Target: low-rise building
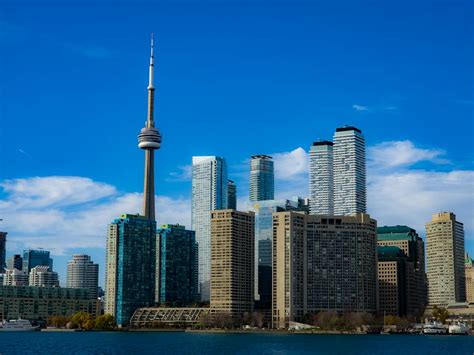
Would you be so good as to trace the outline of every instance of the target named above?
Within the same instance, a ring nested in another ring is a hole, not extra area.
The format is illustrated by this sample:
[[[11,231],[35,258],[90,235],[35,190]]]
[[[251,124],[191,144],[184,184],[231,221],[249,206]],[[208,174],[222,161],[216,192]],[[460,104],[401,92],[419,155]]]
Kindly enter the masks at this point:
[[[5,271],[5,275],[3,281],[3,285],[8,286],[28,286],[29,280],[29,279],[28,275],[24,272],[20,270],[16,269],[6,269]]]
[[[59,287],[59,281],[57,272],[50,271],[48,266],[43,266],[39,265],[32,268],[29,274],[29,286],[42,287]]]

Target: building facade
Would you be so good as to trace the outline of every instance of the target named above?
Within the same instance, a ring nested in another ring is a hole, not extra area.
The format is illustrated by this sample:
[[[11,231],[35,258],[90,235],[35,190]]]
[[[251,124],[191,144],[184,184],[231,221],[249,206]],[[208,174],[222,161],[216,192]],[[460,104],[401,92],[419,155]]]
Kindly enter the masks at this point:
[[[50,257],[50,252],[46,250],[38,249],[40,250],[33,250],[24,250],[23,255],[23,265],[22,269],[25,273],[29,274],[32,268],[39,266],[48,266],[51,271],[53,270],[53,261]]]
[[[252,202],[257,201],[270,200],[274,200],[274,164],[271,156],[265,155],[252,155],[250,162],[250,181],[249,200]]]
[[[157,232],[157,273],[157,302],[164,304],[171,304],[179,306],[190,305],[198,300],[198,249],[195,237],[195,232],[190,230],[186,230],[184,226],[178,225],[162,225]]]
[[[59,281],[57,273],[49,270],[49,266],[38,265],[32,268],[29,274],[29,286],[40,287],[59,287]]]
[[[236,185],[233,180],[228,180],[228,209],[232,209],[236,210],[237,208],[237,189]]]
[[[16,254],[7,259],[7,268],[9,269],[13,269],[22,270],[23,264],[23,259],[20,254]]]
[[[322,311],[349,312],[375,312],[377,307],[377,264],[376,221],[366,214],[359,213],[352,216],[309,215],[299,212],[281,212],[273,214],[273,271],[272,320],[274,328],[287,328],[290,321],[301,321],[304,315]]]
[[[67,272],[67,280],[66,284],[68,288],[84,288],[88,290],[90,297],[94,299],[98,297],[98,285],[99,265],[94,263],[89,255],[79,254],[74,254],[72,260],[68,261]]]
[[[457,221],[454,213],[446,212],[434,213],[431,221],[426,224],[426,243],[428,294],[428,302],[429,306],[440,306],[445,307],[450,304],[458,302],[465,302],[466,298],[465,270],[464,265],[464,233],[463,224]]]
[[[106,295],[105,312],[114,316],[119,326],[126,326],[133,313],[137,308],[154,306],[155,297],[155,280],[156,242],[156,222],[148,219],[144,216],[124,214],[119,218],[112,222],[109,226],[106,245]]]
[[[310,197],[310,213],[315,214],[334,215],[334,186],[333,163],[333,143],[329,141],[317,141],[312,144],[309,153],[309,175]]]
[[[227,209],[228,201],[228,190],[227,165],[224,158],[215,156],[193,156],[192,177],[192,228],[196,233],[196,240],[198,244],[198,263],[199,267],[198,272],[198,290],[201,300],[205,302],[210,300],[210,259],[211,247],[210,243],[211,233],[211,210]]]
[[[355,213],[366,213],[366,171],[365,148],[365,140],[360,129],[353,127],[346,127],[337,128],[333,138],[333,165],[334,187],[334,214],[339,216],[342,215],[349,215]]]
[[[385,226],[377,228],[377,241],[379,246],[391,246],[396,247],[402,250],[406,257],[406,283],[405,287],[407,291],[407,306],[406,313],[410,315],[421,316],[424,312],[427,301],[427,287],[425,267],[425,262],[424,243],[415,230],[407,226],[401,225],[395,226]]]
[[[91,300],[86,289],[74,289],[55,287],[56,288],[42,287],[20,286],[0,286],[0,319],[16,319],[20,318],[32,321],[47,321],[49,317],[56,316],[69,316],[77,312],[83,311],[98,316],[99,304],[98,300]]]
[[[4,273],[6,266],[6,241],[7,233],[5,232],[0,232],[0,273]]]
[[[466,252],[465,259],[465,272],[466,294],[466,302],[470,303],[474,303],[474,273],[473,260]]]
[[[6,269],[3,281],[3,285],[8,286],[28,286],[29,282],[29,276],[24,271],[16,269]]]
[[[211,211],[211,280],[210,305],[212,314],[229,314],[235,319],[241,318],[245,312],[252,312],[254,299],[254,214],[250,212],[241,212],[233,210]]]

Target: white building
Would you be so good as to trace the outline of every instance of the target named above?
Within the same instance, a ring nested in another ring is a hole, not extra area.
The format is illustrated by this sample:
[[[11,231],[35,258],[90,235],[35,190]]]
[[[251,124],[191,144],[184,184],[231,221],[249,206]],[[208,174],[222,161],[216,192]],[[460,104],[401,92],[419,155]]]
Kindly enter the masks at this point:
[[[228,182],[227,173],[227,165],[224,158],[215,156],[193,156],[192,179],[192,228],[196,233],[196,240],[198,244],[198,273],[199,287],[198,291],[202,301],[209,301],[210,297],[210,257],[211,247],[210,243],[211,233],[211,215],[210,211],[227,208],[227,199],[228,195],[227,186]]]
[[[334,215],[334,188],[333,165],[333,143],[329,141],[317,141],[312,144],[309,153],[309,174],[310,196],[310,214],[317,214]]]
[[[333,165],[334,187],[334,214],[339,216],[357,213],[366,213],[366,173],[365,150],[365,141],[361,131],[358,128],[345,126],[341,128],[337,128],[333,138]]]
[[[91,261],[91,257],[87,255],[76,254],[73,255],[73,259],[68,262],[67,273],[67,288],[83,288],[88,289],[90,298],[98,298],[98,281],[99,265],[95,264]]]
[[[28,275],[24,272],[20,270],[13,268],[11,269],[6,269],[5,272],[3,280],[3,285],[8,286],[27,286],[28,284]]]
[[[49,270],[49,266],[38,265],[38,266],[32,268],[29,274],[29,286],[42,287],[59,287],[58,273]]]

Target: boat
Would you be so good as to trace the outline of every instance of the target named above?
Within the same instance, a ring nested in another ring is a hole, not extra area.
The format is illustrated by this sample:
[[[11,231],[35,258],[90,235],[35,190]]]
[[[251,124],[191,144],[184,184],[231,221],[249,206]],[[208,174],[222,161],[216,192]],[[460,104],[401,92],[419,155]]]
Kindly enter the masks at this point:
[[[432,334],[430,335],[437,334],[446,334],[447,332],[447,330],[445,326],[441,323],[434,321],[423,325],[423,334]]]
[[[464,322],[458,321],[448,326],[450,327],[448,329],[449,334],[456,335],[467,335],[469,331],[469,328]]]
[[[35,331],[39,329],[39,326],[33,326],[29,320],[21,319],[17,319],[15,320],[6,321],[4,320],[0,325],[0,331]]]

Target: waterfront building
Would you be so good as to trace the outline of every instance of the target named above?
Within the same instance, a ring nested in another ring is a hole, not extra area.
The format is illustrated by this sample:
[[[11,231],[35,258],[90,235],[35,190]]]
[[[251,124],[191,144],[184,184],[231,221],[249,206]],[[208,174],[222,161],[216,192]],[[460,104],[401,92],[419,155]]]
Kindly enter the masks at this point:
[[[139,215],[123,214],[120,218],[115,220],[109,225],[106,248],[106,279],[105,312],[114,316],[119,326],[127,325],[129,320],[136,308],[154,306],[155,294],[156,230],[156,222],[151,220],[144,216]]]
[[[408,312],[408,284],[409,273],[408,268],[410,264],[407,260],[407,256],[400,248],[393,246],[378,246],[378,278],[379,312],[385,315],[406,316]]]
[[[329,141],[317,141],[312,144],[309,153],[309,175],[310,197],[310,213],[315,214],[334,215],[334,186],[333,163],[333,143]]]
[[[180,306],[192,304],[194,302],[198,301],[198,294],[197,290],[198,282],[198,253],[195,232],[191,230],[186,230],[184,226],[167,224],[160,227],[157,232],[157,302],[164,304],[175,304]]]
[[[0,273],[4,273],[6,265],[6,240],[7,232],[1,232],[0,230]]]
[[[401,225],[395,226],[385,226],[377,228],[377,241],[379,246],[391,246],[400,248],[406,256],[406,266],[407,274],[405,287],[407,291],[407,314],[411,315],[420,316],[423,314],[427,301],[427,289],[425,267],[425,262],[424,243],[415,230],[407,226]]]
[[[3,281],[3,285],[8,286],[28,286],[29,282],[29,279],[28,274],[21,270],[15,269],[6,269],[5,272]]]
[[[242,212],[229,210],[211,211],[211,279],[210,306],[212,314],[229,314],[235,319],[240,319],[245,312],[252,312],[254,299],[254,212]]]
[[[249,202],[247,206],[248,211],[254,212],[255,216],[255,292],[255,299],[266,305],[269,309],[271,306],[271,277],[272,255],[273,221],[272,215],[274,212],[293,211],[303,211],[307,210],[307,205],[304,199],[297,197],[291,199],[271,200]]]
[[[291,321],[301,322],[304,316],[322,311],[347,312],[375,312],[377,307],[377,258],[376,221],[366,214],[359,213],[349,216],[310,215],[304,213],[292,211],[273,213],[273,221],[272,275],[273,279],[272,310],[272,325],[277,328],[286,328]]]
[[[20,254],[16,254],[7,259],[7,268],[9,269],[13,269],[22,270],[23,264],[23,259]]]
[[[59,287],[59,281],[57,273],[49,270],[49,266],[38,265],[32,268],[29,274],[29,286],[40,287]]]
[[[74,254],[72,260],[69,261],[67,267],[67,279],[66,286],[69,288],[83,288],[87,289],[91,298],[98,298],[98,285],[99,265],[94,263],[89,255],[79,254]]]
[[[334,189],[334,214],[339,216],[366,212],[366,171],[365,148],[365,140],[360,129],[346,126],[337,129],[333,137],[333,167]]]
[[[227,169],[227,165],[224,158],[215,156],[194,156],[192,160],[192,211],[191,215],[192,221],[192,228],[196,233],[196,240],[198,244],[198,290],[201,301],[207,302],[210,298],[210,258],[211,248],[210,244],[211,232],[211,211],[227,208],[228,203],[227,199],[228,195],[227,186],[228,186]]]
[[[30,249],[28,250],[24,250],[23,255],[23,265],[22,269],[25,273],[29,274],[32,268],[39,266],[48,266],[49,270],[53,270],[53,260],[50,256],[50,252],[46,250],[38,249],[40,250],[34,250]]]
[[[6,286],[0,286],[0,319],[16,319],[20,318],[32,321],[37,321],[46,322],[51,316],[69,316],[77,312],[83,311],[94,315],[98,315],[98,300],[91,300],[86,289],[75,289],[56,287]]]
[[[228,193],[228,204],[227,208],[230,209],[236,210],[237,208],[237,189],[236,185],[233,180],[228,180],[228,187],[227,185]]]
[[[466,252],[465,257],[465,272],[466,294],[466,302],[470,303],[474,303],[474,273],[473,260]]]
[[[426,223],[426,252],[428,291],[428,305],[445,307],[450,304],[458,302],[464,302],[466,299],[466,293],[464,259],[464,233],[463,224],[456,219],[455,213],[445,212],[433,214],[431,221]]]
[[[250,187],[249,194],[250,192],[249,200],[252,202],[257,201],[270,200],[274,200],[274,163],[271,156],[265,155],[252,155],[250,163]]]

